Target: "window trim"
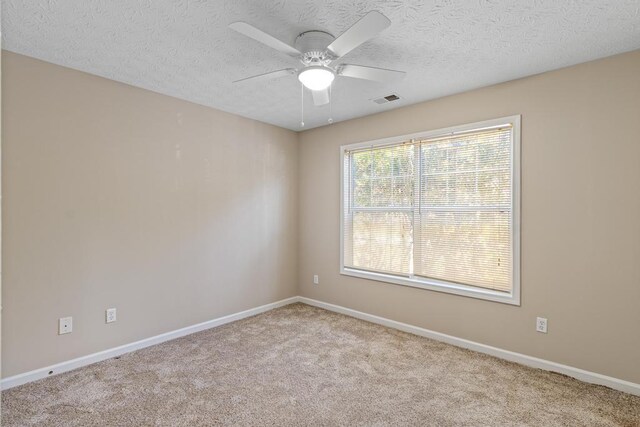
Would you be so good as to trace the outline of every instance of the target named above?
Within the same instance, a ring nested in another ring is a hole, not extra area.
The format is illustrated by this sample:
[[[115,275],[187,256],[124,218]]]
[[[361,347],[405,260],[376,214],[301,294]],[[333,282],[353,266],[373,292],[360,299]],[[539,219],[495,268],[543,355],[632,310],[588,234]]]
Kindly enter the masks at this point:
[[[505,117],[461,125],[369,141],[364,141],[340,146],[340,249],[339,270],[342,275],[435,291],[519,306],[521,305],[520,288],[520,261],[521,183],[521,115],[513,115]],[[512,282],[512,291],[508,293],[429,278],[423,278],[405,277],[344,267],[344,219],[345,199],[344,176],[344,157],[346,151],[373,146],[377,147],[396,144],[401,141],[416,139],[425,139],[499,126],[505,124],[512,125],[513,138],[511,150],[512,158],[511,167],[512,189],[511,205],[512,219],[512,253],[513,259]]]

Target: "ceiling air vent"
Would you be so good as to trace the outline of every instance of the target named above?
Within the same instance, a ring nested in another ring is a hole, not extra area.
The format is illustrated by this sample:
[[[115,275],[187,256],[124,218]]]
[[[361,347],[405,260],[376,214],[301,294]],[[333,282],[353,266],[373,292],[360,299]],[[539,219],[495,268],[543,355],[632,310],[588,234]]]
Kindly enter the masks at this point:
[[[397,95],[395,94],[391,94],[386,96],[378,98],[372,99],[373,102],[377,104],[383,104],[399,100],[401,98]]]

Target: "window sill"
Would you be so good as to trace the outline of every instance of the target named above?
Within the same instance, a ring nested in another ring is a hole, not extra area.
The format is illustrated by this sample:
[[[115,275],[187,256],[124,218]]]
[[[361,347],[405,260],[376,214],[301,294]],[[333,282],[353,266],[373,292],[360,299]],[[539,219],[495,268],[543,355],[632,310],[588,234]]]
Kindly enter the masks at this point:
[[[507,293],[447,282],[435,280],[435,279],[401,277],[382,273],[377,273],[343,267],[339,271],[343,275],[394,284],[458,295],[513,305],[520,306],[520,300],[519,295],[512,293]]]

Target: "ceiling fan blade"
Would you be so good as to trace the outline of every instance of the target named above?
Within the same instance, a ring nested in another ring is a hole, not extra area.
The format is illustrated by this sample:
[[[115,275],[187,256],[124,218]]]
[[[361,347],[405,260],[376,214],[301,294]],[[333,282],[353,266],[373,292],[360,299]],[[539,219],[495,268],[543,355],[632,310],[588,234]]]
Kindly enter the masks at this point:
[[[370,80],[381,82],[389,82],[403,78],[407,72],[385,69],[358,65],[342,64],[338,70],[338,75],[355,78]]]
[[[315,106],[319,106],[323,105],[328,104],[330,100],[328,87],[327,89],[320,90],[316,91],[311,91],[312,93],[313,101]]]
[[[237,32],[279,51],[291,56],[298,56],[302,54],[297,49],[268,34],[245,22],[240,21],[229,24],[229,27]]]
[[[327,49],[338,57],[343,56],[364,42],[374,37],[389,26],[391,22],[388,18],[376,11],[371,11],[358,21],[330,44]]]
[[[288,75],[294,74],[297,70],[292,68],[287,68],[289,69],[284,69],[249,77],[234,81],[233,83],[238,83],[248,81],[250,80],[255,81],[263,81],[278,78],[283,76]]]

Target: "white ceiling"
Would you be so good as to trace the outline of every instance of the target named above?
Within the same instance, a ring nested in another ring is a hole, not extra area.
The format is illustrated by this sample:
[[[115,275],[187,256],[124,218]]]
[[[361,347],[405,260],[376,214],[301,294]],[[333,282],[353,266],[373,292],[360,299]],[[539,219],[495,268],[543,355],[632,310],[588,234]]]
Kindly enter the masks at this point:
[[[228,23],[244,20],[292,45],[298,33],[316,28],[338,36],[369,10],[378,10],[391,19],[392,25],[377,37],[348,54],[344,62],[407,71],[407,77],[399,83],[388,85],[339,77],[333,87],[332,115],[335,122],[369,114],[640,48],[640,0],[430,0],[127,0],[2,0],[3,47],[11,51],[295,130],[300,130],[301,87],[294,75],[268,82],[232,84],[232,80],[298,65],[293,60],[229,29]],[[328,106],[314,107],[309,96],[305,105],[305,129],[325,125],[330,114]],[[384,105],[374,104],[371,98],[397,93],[403,99]]]

